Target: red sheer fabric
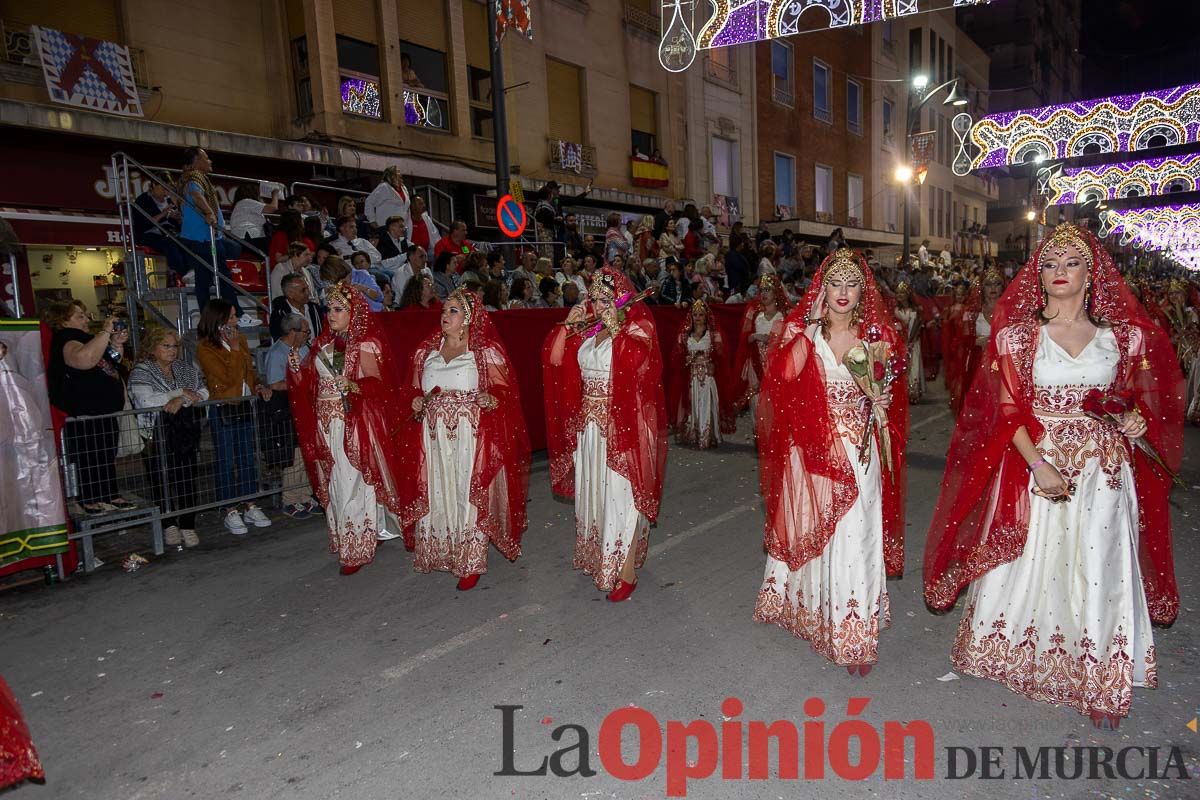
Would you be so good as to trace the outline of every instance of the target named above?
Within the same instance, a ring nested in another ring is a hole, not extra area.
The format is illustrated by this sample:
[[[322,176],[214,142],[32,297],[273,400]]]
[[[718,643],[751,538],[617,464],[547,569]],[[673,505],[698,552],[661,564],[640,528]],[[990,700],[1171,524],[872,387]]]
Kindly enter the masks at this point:
[[[613,340],[611,374],[611,401],[605,431],[608,467],[631,482],[636,507],[652,521],[657,519],[666,464],[668,419],[662,384],[662,358],[652,315],[643,301],[626,307],[622,324]],[[555,495],[575,497],[573,457],[577,434],[585,423],[580,412],[583,388],[578,356],[583,336],[569,336],[570,328],[558,325],[547,337],[543,349],[544,395],[551,482]],[[636,293],[625,275],[606,266],[601,272],[610,275],[616,287],[616,298]],[[589,316],[594,313],[591,299],[584,304]]]
[[[854,472],[827,402],[825,373],[812,341],[805,335],[806,318],[823,283],[825,270],[837,253],[824,260],[804,297],[791,312],[769,354],[759,405],[758,433],[761,493],[766,503],[765,547],[770,555],[795,569],[820,554],[834,533],[837,524],[859,495]],[[888,415],[893,471],[891,477],[880,475],[883,497],[884,558],[888,575],[900,575],[903,571],[905,448],[908,420],[907,392],[902,375],[892,387],[892,402]],[[866,280],[859,307],[862,311],[859,332],[865,339],[886,341],[893,353],[905,354],[905,345],[861,255],[855,254]]]
[[[498,402],[497,408],[480,412],[468,502],[477,510],[477,524],[506,558],[513,560],[520,556],[522,535],[527,526],[527,503],[530,444],[522,409],[517,377],[489,314],[482,305],[472,302],[471,319],[468,329],[468,347],[474,358],[479,379],[478,392],[492,395]],[[444,337],[439,329],[426,338],[417,348],[406,368],[398,403],[400,416],[392,423],[400,451],[408,454],[401,477],[401,510],[397,515],[407,543],[412,544],[415,524],[429,513],[428,474],[422,421],[412,418],[413,398],[423,395],[422,380],[425,363],[430,354],[440,350]]]
[[[781,284],[772,276],[763,276],[757,280],[758,294],[746,303],[735,356],[733,378],[735,411],[740,412],[748,406],[751,396],[758,392],[762,382],[764,368],[762,353],[766,348],[761,348],[749,338],[755,333],[755,320],[763,310],[762,297],[768,292],[774,297],[777,310],[786,318],[788,311],[788,298]],[[770,336],[773,343],[783,329],[782,316],[772,329]]]
[[[944,380],[950,399],[951,406],[956,412],[961,406],[964,376],[970,343],[964,329],[966,307],[965,302],[959,303],[952,302],[943,315],[941,330]]]
[[[1033,364],[1040,328],[1041,292],[1040,261],[1048,240],[1044,240],[1001,298],[992,317],[992,336],[969,389],[951,443],[939,501],[927,539],[924,568],[924,598],[933,609],[950,609],[962,589],[997,565],[1015,560],[1022,553],[1029,526],[1028,470],[1011,440],[1022,425],[1036,443],[1044,432],[1033,413]],[[1091,252],[1091,313],[1111,326],[1122,353],[1113,389],[1131,389],[1149,426],[1146,437],[1171,468],[1177,471],[1182,447],[1183,379],[1168,339],[1129,292],[1107,253],[1091,232],[1079,231]],[[1171,481],[1135,448],[1134,465],[1140,520],[1139,557],[1151,618],[1158,623],[1171,623],[1178,609],[1167,502]]]
[[[12,692],[6,682],[0,677],[0,790],[27,780],[39,783],[45,783],[45,774],[19,706]]]
[[[288,372],[289,401],[311,485],[322,506],[329,502],[328,487],[333,468],[333,457],[320,430],[317,416],[318,376],[316,365],[318,354],[325,345],[344,346],[343,374],[358,385],[360,391],[347,394],[351,406],[345,416],[344,448],[350,463],[376,491],[377,499],[394,513],[399,513],[401,487],[397,480],[402,473],[405,461],[390,435],[402,410],[397,408],[395,387],[400,386],[399,367],[374,316],[369,311],[365,298],[359,292],[348,292],[351,320],[345,335],[335,334],[328,325],[312,346],[299,370]]]
[[[921,296],[913,293],[912,297],[921,312],[921,322],[920,339],[921,343],[922,367],[926,380],[931,381],[935,380],[939,371],[943,357],[937,323],[939,316],[937,305],[933,298]]]
[[[726,435],[736,432],[736,388],[730,371],[728,354],[724,337],[710,308],[705,304],[705,322],[711,345],[711,358],[712,378],[717,383],[719,406],[720,431]],[[687,366],[688,350],[687,341],[692,332],[693,322],[690,312],[682,322],[676,336],[672,357],[678,373],[669,386],[667,407],[670,414],[670,424],[678,435],[685,431],[692,406],[690,373]]]

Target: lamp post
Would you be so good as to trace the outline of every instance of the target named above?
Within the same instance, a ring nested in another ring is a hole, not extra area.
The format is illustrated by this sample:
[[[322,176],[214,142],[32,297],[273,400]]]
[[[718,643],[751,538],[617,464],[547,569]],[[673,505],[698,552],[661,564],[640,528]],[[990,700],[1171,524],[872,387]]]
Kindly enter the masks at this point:
[[[962,106],[967,104],[967,99],[958,94],[958,78],[951,79],[927,92],[928,80],[927,76],[919,74],[912,77],[907,94],[905,126],[906,134],[904,142],[907,177],[904,181],[903,207],[903,258],[908,260],[910,253],[910,203],[911,179],[913,172],[910,164],[911,154],[911,141],[922,108],[942,90],[950,88],[943,105]],[[921,184],[924,180],[923,173],[918,179]],[[896,178],[900,181],[900,172],[898,168]]]

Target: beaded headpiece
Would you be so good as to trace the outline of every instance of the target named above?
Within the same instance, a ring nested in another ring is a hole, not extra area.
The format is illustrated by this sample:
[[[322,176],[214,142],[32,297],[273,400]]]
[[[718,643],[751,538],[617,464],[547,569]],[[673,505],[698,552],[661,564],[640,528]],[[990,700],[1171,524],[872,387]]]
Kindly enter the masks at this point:
[[[605,298],[606,299],[615,299],[617,292],[615,281],[613,275],[606,271],[599,271],[595,276],[589,288],[589,296],[593,299]]]
[[[855,279],[865,286],[866,280],[860,261],[853,251],[847,248],[839,248],[833,255],[824,269],[823,283],[828,283],[835,280],[848,280]]]
[[[1073,247],[1078,251],[1089,267],[1093,267],[1093,257],[1092,252],[1080,228],[1072,223],[1063,223],[1058,225],[1047,239],[1044,248],[1044,252],[1051,256],[1060,257],[1064,254],[1067,246]]]
[[[910,291],[910,284],[906,281],[901,281],[896,288],[896,293],[905,292]]]
[[[692,308],[693,311],[698,308],[704,311],[707,316],[709,310],[708,308],[708,304],[705,298],[702,297],[694,302]]]
[[[758,280],[758,287],[760,292],[773,292],[777,287],[777,283],[775,277],[770,274],[762,275]]]
[[[990,282],[995,282],[1003,286],[1004,282],[1004,277],[1002,273],[994,267],[989,267],[983,274],[980,280],[980,284],[981,286]]]
[[[337,301],[348,310],[352,309],[353,294],[356,290],[348,286],[338,283],[328,290],[326,297],[329,305],[333,305]]]
[[[448,296],[447,302],[456,302],[462,309],[464,316],[464,326],[470,326],[474,314],[474,305],[478,301],[474,293],[461,286]]]
[[[1171,278],[1167,284],[1167,292],[1188,292],[1188,284],[1185,280],[1177,278]]]

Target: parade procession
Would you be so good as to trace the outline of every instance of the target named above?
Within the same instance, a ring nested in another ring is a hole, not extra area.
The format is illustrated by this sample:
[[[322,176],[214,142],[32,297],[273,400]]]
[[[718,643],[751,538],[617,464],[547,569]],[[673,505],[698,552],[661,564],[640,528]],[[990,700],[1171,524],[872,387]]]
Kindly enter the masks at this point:
[[[1191,42],[1200,9],[1164,0],[437,0],[213,0],[202,9],[156,0],[81,0],[0,6],[0,792],[22,798],[630,798],[1200,798],[1200,625],[1194,613],[1200,550],[1200,54]]]

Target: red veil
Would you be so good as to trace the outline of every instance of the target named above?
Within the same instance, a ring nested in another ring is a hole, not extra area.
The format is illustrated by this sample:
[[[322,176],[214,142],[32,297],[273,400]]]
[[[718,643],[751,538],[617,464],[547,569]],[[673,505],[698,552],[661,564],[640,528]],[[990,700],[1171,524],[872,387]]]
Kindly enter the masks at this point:
[[[828,405],[824,369],[811,341],[804,335],[805,321],[824,280],[825,271],[834,259],[854,258],[863,274],[865,283],[859,307],[862,311],[859,331],[864,340],[886,340],[892,352],[905,356],[906,346],[861,254],[840,250],[823,261],[803,299],[788,315],[778,339],[771,345],[759,405],[758,433],[761,493],[766,503],[765,546],[769,554],[794,570],[821,553],[858,494],[854,468],[849,460]],[[892,387],[892,401],[888,415],[893,476],[881,475],[883,499],[884,555],[888,575],[901,575],[903,568],[905,453],[908,419],[907,387],[902,375]]]
[[[736,429],[736,413],[737,390],[730,371],[724,339],[708,305],[704,303],[707,331],[710,337],[713,378],[716,382],[718,390],[720,429],[723,434],[733,434]],[[677,433],[682,432],[686,427],[691,408],[691,381],[686,366],[688,353],[687,342],[692,330],[692,316],[690,310],[678,332],[673,354],[676,364],[680,366],[680,373],[673,382],[668,395],[667,407],[670,413],[670,423]]]
[[[976,344],[976,322],[983,309],[982,284],[987,278],[986,273],[972,282],[963,310],[959,344],[962,361],[962,370],[958,383],[958,394],[952,397],[952,405],[956,414],[960,411],[966,395],[970,389],[976,372],[984,359],[984,348]],[[996,330],[995,310],[993,311],[992,332]]]
[[[996,566],[1016,559],[1022,553],[1029,526],[1028,470],[1011,440],[1022,425],[1035,443],[1044,433],[1033,412],[1033,364],[1040,328],[1041,291],[1040,261],[1051,235],[1044,240],[1001,297],[993,314],[992,333],[983,363],[970,386],[950,447],[939,501],[927,539],[924,568],[925,601],[935,609],[950,609],[963,588]],[[1168,339],[1129,292],[1108,254],[1091,232],[1075,229],[1091,252],[1091,314],[1111,325],[1122,352],[1113,389],[1131,389],[1149,426],[1146,437],[1172,470],[1178,470],[1182,448],[1183,379]],[[1140,524],[1139,557],[1151,619],[1170,624],[1178,610],[1167,502],[1171,482],[1135,448],[1134,465]]]
[[[395,514],[399,512],[401,487],[398,481],[403,472],[404,460],[389,435],[401,410],[395,407],[395,387],[399,385],[398,366],[389,351],[386,337],[368,307],[365,299],[357,290],[344,293],[350,312],[350,325],[344,336],[334,333],[328,325],[311,346],[309,353],[298,371],[289,370],[289,399],[294,422],[312,488],[323,506],[329,502],[328,487],[333,468],[333,456],[319,430],[316,408],[318,389],[317,357],[322,347],[332,342],[338,350],[344,348],[343,374],[358,384],[359,392],[349,394],[350,409],[345,415],[344,448],[350,463],[376,491],[377,499]]]
[[[788,313],[788,297],[777,277],[773,275],[764,275],[757,278],[758,293],[746,303],[735,357],[732,387],[735,412],[739,412],[748,406],[751,396],[760,390],[764,368],[757,344],[750,341],[750,337],[755,331],[755,319],[762,310],[762,297],[764,292],[770,292],[774,295],[777,309],[785,318]],[[773,326],[771,335],[772,343],[782,329],[782,321]]]
[[[491,394],[499,402],[495,409],[480,411],[468,501],[477,511],[477,525],[505,557],[512,561],[520,555],[522,535],[527,526],[527,503],[530,444],[520,401],[517,378],[490,315],[469,291],[453,294],[469,304],[468,347],[474,358],[478,375],[478,392]],[[392,424],[398,449],[407,455],[401,478],[401,509],[397,514],[407,544],[414,544],[414,525],[430,512],[423,423],[412,416],[413,399],[422,395],[422,377],[426,359],[441,348],[443,336],[439,329],[421,342],[405,370],[405,380],[397,386],[401,412]]]
[[[969,345],[964,326],[964,320],[966,309],[966,297],[962,304],[955,305],[952,298],[951,303],[946,309],[941,328],[945,386],[950,396],[951,407],[957,411],[960,406]]]
[[[662,364],[654,320],[646,304],[640,301],[624,308],[624,320],[612,343],[611,402],[605,431],[608,467],[631,482],[636,507],[652,521],[657,518],[666,463],[667,447],[667,417],[662,386]],[[556,326],[548,336],[543,349],[544,393],[551,482],[554,494],[572,498],[575,492],[573,462],[577,434],[582,428],[582,378],[577,356],[584,337],[570,335],[568,326]],[[632,296],[635,291],[625,274],[606,266],[594,276],[597,281],[604,274],[616,288],[615,297]],[[584,301],[588,316],[594,314],[591,300]]]
[[[919,336],[921,344],[922,367],[926,381],[935,381],[943,358],[941,347],[941,339],[938,333],[940,317],[936,302],[933,298],[919,295],[910,289],[910,294],[914,303],[920,309],[921,327]],[[932,320],[935,325],[928,325]]]

